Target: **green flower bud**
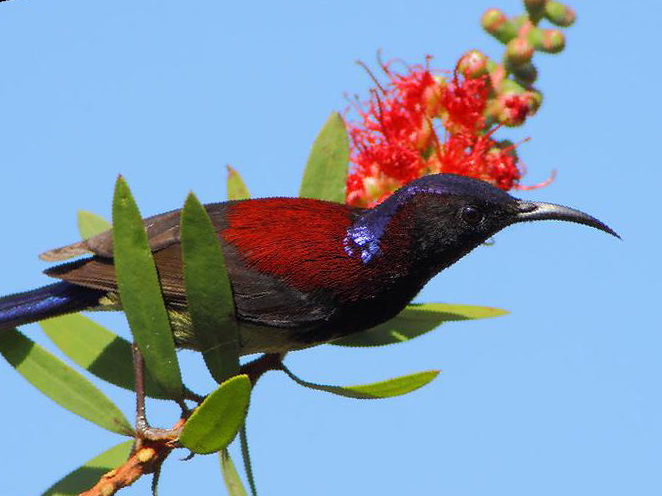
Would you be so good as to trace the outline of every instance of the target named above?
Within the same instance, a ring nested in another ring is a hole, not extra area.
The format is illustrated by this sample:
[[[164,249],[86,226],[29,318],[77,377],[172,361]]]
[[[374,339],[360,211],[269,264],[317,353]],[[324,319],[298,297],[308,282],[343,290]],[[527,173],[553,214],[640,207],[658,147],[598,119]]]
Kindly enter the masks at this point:
[[[537,68],[531,63],[527,63],[525,64],[519,65],[512,68],[512,72],[517,82],[525,86],[531,85],[537,80],[538,74]]]
[[[553,0],[549,0],[545,6],[544,15],[549,21],[558,26],[565,27],[571,26],[576,21],[576,15],[574,10],[560,2]]]
[[[543,48],[542,49],[550,53],[559,53],[564,49],[565,45],[565,37],[563,33],[559,30],[553,29],[549,29],[544,31],[542,43]]]
[[[506,46],[505,59],[506,64],[511,67],[521,65],[529,62],[534,54],[534,47],[526,38],[518,37],[511,40]]]
[[[482,15],[481,24],[484,30],[504,44],[517,36],[517,30],[515,26],[506,16],[503,12],[498,9],[489,9]]]
[[[513,25],[518,33],[520,29],[524,24],[529,22],[529,18],[525,15],[521,15],[519,16],[514,16],[509,19],[509,20]]]
[[[488,73],[488,57],[478,50],[471,50],[463,55],[458,62],[457,67],[457,71],[462,74],[467,78],[472,79],[480,77]]]
[[[498,100],[495,98],[488,100],[488,102],[485,110],[486,124],[489,128],[493,124],[499,123],[499,118],[500,106]]]
[[[523,0],[530,19],[536,24],[544,15],[545,7],[547,0]]]
[[[499,95],[514,94],[522,94],[526,92],[525,88],[521,85],[511,79],[506,78],[502,82],[498,90]]]
[[[554,29],[543,29],[535,28],[530,30],[527,36],[528,40],[532,43],[536,50],[549,53],[558,53],[564,49],[565,45],[565,36],[560,30]]]
[[[531,110],[531,115],[535,114],[541,106],[543,102],[543,96],[541,92],[537,90],[533,90],[527,92],[529,99],[529,106]]]
[[[547,3],[547,0],[524,0],[525,8],[526,6],[527,10],[532,9],[540,9],[544,8],[546,3]]]

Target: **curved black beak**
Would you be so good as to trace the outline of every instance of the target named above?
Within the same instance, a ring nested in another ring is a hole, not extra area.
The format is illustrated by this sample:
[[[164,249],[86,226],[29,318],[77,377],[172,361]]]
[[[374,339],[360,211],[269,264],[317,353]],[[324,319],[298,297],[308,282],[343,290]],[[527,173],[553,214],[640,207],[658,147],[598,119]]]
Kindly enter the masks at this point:
[[[515,223],[542,220],[556,220],[572,222],[586,225],[598,229],[621,239],[617,233],[601,221],[581,211],[567,207],[550,203],[536,202],[529,202],[518,200],[518,212],[514,220]]]

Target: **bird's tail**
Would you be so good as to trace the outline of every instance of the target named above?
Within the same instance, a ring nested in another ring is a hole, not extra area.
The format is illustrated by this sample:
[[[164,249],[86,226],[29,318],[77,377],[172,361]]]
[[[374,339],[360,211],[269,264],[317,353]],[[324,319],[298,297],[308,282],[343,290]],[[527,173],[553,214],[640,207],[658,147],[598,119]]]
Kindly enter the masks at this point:
[[[96,304],[104,292],[78,286],[65,282],[59,282],[29,291],[13,294],[0,298],[0,330],[6,329],[52,317],[82,310]]]

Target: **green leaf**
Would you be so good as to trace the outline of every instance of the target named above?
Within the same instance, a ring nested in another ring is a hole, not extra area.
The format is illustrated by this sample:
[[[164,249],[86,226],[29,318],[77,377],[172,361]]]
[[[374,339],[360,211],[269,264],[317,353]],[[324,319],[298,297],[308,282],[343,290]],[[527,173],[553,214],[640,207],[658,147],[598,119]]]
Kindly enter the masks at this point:
[[[239,174],[235,169],[228,165],[227,167],[228,171],[227,182],[228,200],[241,200],[250,198],[250,194],[247,187],[245,183]]]
[[[227,447],[234,438],[244,422],[247,412],[252,387],[247,375],[238,375],[226,381],[210,394],[194,412],[184,426],[178,442],[195,453],[204,454],[216,452]]]
[[[249,446],[248,442],[246,422],[245,421],[239,432],[241,452],[243,461],[244,467],[251,491],[251,496],[257,496],[257,491],[254,474],[251,461]]]
[[[232,460],[226,448],[219,452],[219,455],[223,477],[229,496],[248,496],[248,494],[244,487],[240,477]]]
[[[45,320],[40,322],[42,329],[55,345],[77,365],[103,380],[127,390],[135,391],[135,376],[132,361],[131,343],[81,314],[69,314]],[[152,379],[149,370],[145,370],[145,382],[146,394],[151,397],[161,399],[169,399],[168,394],[158,388],[158,384]]]
[[[133,432],[130,424],[116,405],[87,379],[65,363],[15,329],[8,329],[0,333],[0,354],[26,379],[44,394],[64,408],[112,432],[131,436]]]
[[[42,496],[75,496],[88,489],[98,482],[103,475],[125,462],[129,457],[133,443],[133,441],[126,441],[111,448],[85,463],[85,464],[73,471],[49,488]]]
[[[93,213],[87,211],[79,210],[78,213],[78,227],[82,239],[86,239],[106,231],[112,227],[110,223],[103,218]]]
[[[317,137],[314,143],[306,165],[299,195],[301,197],[314,198],[341,203],[345,202],[346,179],[348,171],[349,153],[349,141],[344,121],[338,113],[333,113],[328,119]]]
[[[204,207],[191,192],[186,200],[181,219],[181,238],[184,268],[184,276],[188,306],[198,344],[210,373],[219,384],[239,373],[239,333],[235,315],[233,295],[218,236]]]
[[[169,397],[178,401],[182,401],[182,384],[179,365],[176,354],[174,340],[164,302],[162,297],[157,273],[141,216],[125,180],[120,176],[116,183],[113,205],[113,238],[114,262],[122,305],[136,342],[145,360],[146,367],[163,391],[167,391]]]
[[[419,389],[436,378],[440,371],[435,370],[420,372],[387,380],[364,385],[346,386],[342,387],[338,386],[320,385],[303,380],[294,375],[293,373],[283,366],[284,372],[297,383],[308,388],[319,390],[350,398],[363,399],[377,399],[388,398],[403,395]]]
[[[335,341],[331,344],[343,346],[362,347],[379,346],[407,341],[433,330],[441,324],[445,322],[490,318],[500,316],[509,312],[497,308],[466,305],[433,303],[431,304],[410,304],[396,317],[369,330],[354,334]]]

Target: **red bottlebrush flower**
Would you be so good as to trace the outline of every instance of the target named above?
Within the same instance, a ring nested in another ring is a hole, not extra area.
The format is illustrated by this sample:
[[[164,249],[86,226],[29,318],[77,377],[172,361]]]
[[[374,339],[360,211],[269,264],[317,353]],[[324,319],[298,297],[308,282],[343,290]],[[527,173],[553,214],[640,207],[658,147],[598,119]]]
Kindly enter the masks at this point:
[[[469,78],[457,74],[450,80],[433,76],[429,70],[420,66],[413,67],[405,74],[393,74],[387,65],[381,65],[389,80],[386,86],[373,91],[371,99],[364,106],[357,109],[360,118],[359,122],[348,122],[351,145],[351,159],[354,165],[347,182],[347,202],[352,205],[368,207],[380,202],[405,183],[428,173],[455,173],[487,181],[506,191],[517,187],[523,173],[512,145],[498,143],[491,137],[498,128],[493,126],[487,116],[496,103],[500,107],[499,122],[509,125],[519,124],[536,111],[540,100],[531,92],[522,93],[494,94],[489,76]],[[440,140],[437,129],[445,129],[445,141]]]
[[[441,89],[439,84],[428,70],[418,66],[411,69],[411,72],[407,76],[397,75],[391,76],[394,89],[402,108],[412,115],[426,116],[430,118],[434,117],[438,111]]]
[[[489,92],[489,83],[487,77],[472,79],[460,79],[456,76],[453,80],[444,86],[441,99],[441,103],[443,110],[444,124],[449,132],[460,131],[477,132],[485,126],[485,111],[487,104]]]
[[[382,89],[382,94],[374,91],[366,112],[359,112],[364,121],[359,125],[351,128],[359,131],[366,131],[361,137],[368,143],[378,142],[384,140],[390,142],[400,141],[404,143],[408,143],[422,150],[426,148],[429,134],[425,132],[425,122],[433,117],[437,111],[440,93],[438,85],[429,71],[415,66],[407,76],[397,75],[387,72],[391,80],[388,89]]]
[[[406,75],[394,74],[384,65],[384,69],[390,80],[389,86],[373,93],[366,110],[358,109],[361,120],[358,124],[349,123],[349,130],[352,146],[351,158],[356,167],[349,176],[347,188],[349,204],[365,206],[372,205],[403,184],[424,174],[425,162],[424,157],[436,136],[430,123],[433,116],[439,112],[441,89],[439,84],[428,70],[421,67],[415,67]]]
[[[425,163],[420,153],[413,147],[403,142],[396,141],[392,142],[381,141],[365,147],[360,153],[356,153],[353,158],[356,168],[348,177],[347,192],[347,201],[351,204],[363,206],[370,206],[380,201],[385,194],[389,194],[400,186],[422,175]],[[356,135],[351,134],[353,141]]]
[[[387,176],[403,183],[408,182],[420,176],[424,165],[424,162],[419,152],[406,144],[399,142],[393,143],[383,143],[372,147],[366,150],[363,155],[368,160],[370,164],[379,164],[380,172]]]
[[[512,146],[503,148],[488,135],[477,136],[466,133],[458,133],[449,136],[443,147],[443,151],[441,155],[441,172],[458,174],[476,178],[489,182],[502,189],[509,190],[515,186],[521,177],[521,172],[518,166],[518,160]]]

